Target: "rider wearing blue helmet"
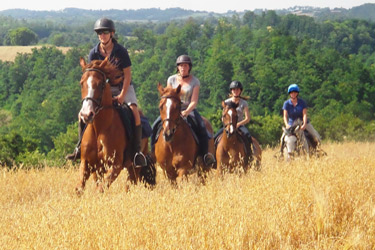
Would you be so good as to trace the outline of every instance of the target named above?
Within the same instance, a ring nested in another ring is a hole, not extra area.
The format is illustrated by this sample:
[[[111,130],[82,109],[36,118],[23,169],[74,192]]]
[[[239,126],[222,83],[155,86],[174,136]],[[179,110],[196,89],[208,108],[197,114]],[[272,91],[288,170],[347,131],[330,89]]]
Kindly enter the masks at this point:
[[[298,97],[300,90],[299,86],[296,84],[291,84],[288,88],[288,93],[291,98],[284,102],[283,109],[283,118],[285,126],[287,129],[292,126],[294,121],[300,118],[303,122],[301,129],[304,130],[306,129],[313,137],[318,144],[319,145],[321,141],[319,133],[316,131],[309,121],[307,117],[307,106],[304,100]]]

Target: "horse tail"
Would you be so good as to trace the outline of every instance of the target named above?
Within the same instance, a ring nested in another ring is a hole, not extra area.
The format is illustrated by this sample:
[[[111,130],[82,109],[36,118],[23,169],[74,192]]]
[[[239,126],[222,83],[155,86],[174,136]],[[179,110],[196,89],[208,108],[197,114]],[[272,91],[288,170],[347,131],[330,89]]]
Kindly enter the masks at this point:
[[[154,160],[152,158],[150,153],[149,152],[146,156],[147,161],[147,165],[141,168],[140,175],[141,179],[146,183],[152,187],[156,185],[156,169]]]

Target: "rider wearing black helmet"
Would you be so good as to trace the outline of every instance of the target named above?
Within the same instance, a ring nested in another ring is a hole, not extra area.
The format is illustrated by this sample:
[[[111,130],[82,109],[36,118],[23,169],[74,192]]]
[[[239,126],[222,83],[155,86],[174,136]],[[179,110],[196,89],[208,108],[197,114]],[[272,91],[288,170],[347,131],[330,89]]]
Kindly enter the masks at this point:
[[[249,154],[251,150],[251,145],[252,141],[250,133],[246,127],[245,125],[249,123],[250,121],[250,113],[248,104],[247,100],[250,98],[242,95],[243,90],[243,86],[241,82],[236,80],[235,80],[230,83],[229,88],[230,91],[229,98],[225,100],[225,104],[234,103],[239,105],[236,109],[238,118],[237,127],[237,128],[242,135],[243,135],[246,140],[245,141],[247,151],[248,151]],[[217,137],[222,134],[224,128],[220,128],[216,134],[215,137],[215,142]]]
[[[142,132],[141,121],[137,105],[137,100],[132,82],[131,65],[131,61],[127,49],[118,43],[114,37],[115,31],[115,26],[113,21],[107,18],[99,18],[94,25],[94,30],[97,34],[99,42],[90,52],[88,57],[88,61],[97,60],[103,60],[107,58],[121,70],[123,71],[124,77],[123,83],[118,87],[111,87],[113,99],[113,101],[118,103],[120,105],[127,104],[132,111],[135,122],[134,140],[135,148],[134,165],[147,166],[146,158],[141,151],[141,144]],[[80,154],[80,144],[79,142],[73,154],[67,156],[67,159],[75,160]],[[82,136],[83,129],[80,129],[80,140]]]

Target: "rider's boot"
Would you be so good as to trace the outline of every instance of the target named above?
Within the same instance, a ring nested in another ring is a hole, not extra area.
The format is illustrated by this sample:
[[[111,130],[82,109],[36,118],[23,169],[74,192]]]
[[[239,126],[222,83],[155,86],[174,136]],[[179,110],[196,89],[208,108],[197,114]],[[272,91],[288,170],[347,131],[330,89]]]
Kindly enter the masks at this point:
[[[134,140],[135,144],[135,149],[136,153],[135,153],[133,162],[135,166],[143,166],[141,167],[147,166],[147,161],[145,155],[142,153],[141,148],[142,133],[142,129],[141,125],[137,125],[136,127],[135,125],[135,136]]]
[[[68,160],[75,161],[81,157],[81,144],[82,138],[85,128],[85,124],[81,121],[79,122],[78,131],[79,139],[77,144],[73,152],[73,153],[66,155],[65,159]]]
[[[215,159],[214,155],[210,152],[208,152],[208,136],[204,138],[200,138],[201,149],[203,157],[204,164],[207,166],[211,166],[216,162]]]
[[[208,152],[205,154],[204,155],[204,159],[203,157],[204,163],[206,166],[210,166],[214,164],[215,162],[215,158],[212,153]]]

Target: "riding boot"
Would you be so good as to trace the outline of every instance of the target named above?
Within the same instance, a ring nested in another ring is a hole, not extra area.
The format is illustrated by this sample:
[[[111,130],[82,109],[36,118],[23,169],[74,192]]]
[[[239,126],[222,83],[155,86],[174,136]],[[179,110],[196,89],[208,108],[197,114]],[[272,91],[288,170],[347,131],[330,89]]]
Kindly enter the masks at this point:
[[[86,124],[81,121],[79,122],[78,131],[79,139],[77,144],[73,152],[73,153],[66,155],[65,159],[70,160],[74,162],[75,161],[81,157],[81,143],[84,131],[86,127]]]
[[[253,145],[252,140],[250,133],[246,134],[245,135],[246,139],[246,143],[245,144],[247,148],[247,152],[249,157],[251,158],[253,157],[253,153],[252,146]]]
[[[201,132],[199,138],[200,150],[203,156],[204,165],[209,166],[215,163],[215,158],[212,153],[208,152],[208,136],[206,128],[204,127],[205,128],[201,128]]]
[[[147,161],[145,155],[142,153],[141,148],[142,133],[142,129],[141,125],[137,125],[136,127],[135,125],[135,138],[134,136],[135,149],[136,153],[135,153],[133,162],[135,166],[143,166],[141,167],[147,166]]]

